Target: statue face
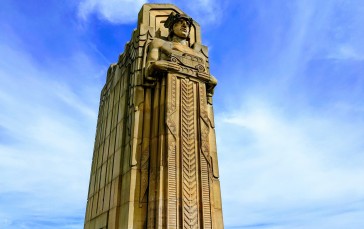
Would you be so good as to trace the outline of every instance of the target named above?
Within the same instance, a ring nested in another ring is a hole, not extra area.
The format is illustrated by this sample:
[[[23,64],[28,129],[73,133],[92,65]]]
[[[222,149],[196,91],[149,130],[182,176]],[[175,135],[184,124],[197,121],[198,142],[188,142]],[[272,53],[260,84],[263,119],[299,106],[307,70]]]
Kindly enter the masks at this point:
[[[181,19],[173,25],[173,33],[177,36],[181,38],[188,38],[189,34],[189,29],[190,29],[187,21],[183,19]]]

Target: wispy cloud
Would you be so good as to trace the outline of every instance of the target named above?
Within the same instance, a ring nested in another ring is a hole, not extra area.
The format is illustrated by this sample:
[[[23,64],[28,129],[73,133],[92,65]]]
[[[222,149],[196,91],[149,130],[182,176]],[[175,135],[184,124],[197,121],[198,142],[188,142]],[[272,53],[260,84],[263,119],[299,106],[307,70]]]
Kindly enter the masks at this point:
[[[296,224],[295,229],[299,224],[308,225],[308,218],[321,218],[321,211],[317,212],[314,208],[319,208],[328,214],[322,218],[321,228],[330,221],[335,220],[339,213],[349,211],[353,216],[364,213],[364,186],[362,182],[364,175],[362,164],[364,157],[362,153],[364,146],[361,140],[364,136],[364,123],[353,123],[343,120],[335,115],[335,110],[331,110],[326,113],[311,113],[308,107],[303,107],[292,114],[289,107],[273,105],[272,101],[263,101],[259,98],[251,98],[244,101],[244,105],[239,109],[229,114],[217,117],[218,148],[220,153],[221,179],[225,204],[225,214],[228,226],[245,222],[246,225],[257,224],[269,220],[272,225],[265,225],[261,228],[287,228],[292,227],[292,222]],[[363,219],[354,217],[344,222],[349,223],[354,219],[358,225],[363,223]],[[351,202],[356,202],[355,208],[351,207]],[[256,228],[250,226],[246,228]]]
[[[216,90],[215,105],[218,111],[216,119],[222,190],[226,228],[360,228],[364,223],[361,216],[364,212],[363,157],[364,145],[361,140],[364,136],[364,125],[362,105],[363,91],[363,69],[360,65],[362,45],[356,39],[362,35],[363,29],[350,30],[348,20],[355,25],[361,21],[358,14],[347,14],[353,6],[341,5],[339,0],[323,3],[310,1],[303,3],[295,1],[285,4],[274,2],[255,2],[249,5],[247,10],[237,8],[255,19],[232,36],[226,36],[224,32],[217,40],[225,39],[228,44],[235,42],[233,46],[226,46],[225,52],[215,71],[220,83]],[[332,35],[332,28],[340,28],[351,33],[344,37],[338,38]],[[340,17],[346,17],[345,21],[335,21],[341,11],[348,11]],[[234,20],[244,22],[246,16],[233,16]],[[335,59],[329,57],[328,53],[335,53]]]
[[[202,25],[206,27],[211,26],[215,27],[217,25],[221,23],[222,23],[222,16],[224,12],[224,7],[226,4],[221,1],[213,0],[197,0],[192,2],[188,2],[180,0],[173,0],[171,3],[175,4],[182,9],[185,9],[186,13],[188,13],[195,20]]]
[[[108,21],[112,23],[118,23],[122,24],[129,23],[136,21],[139,11],[142,5],[148,1],[145,0],[82,0],[80,3],[78,13],[79,17],[85,20],[94,13],[100,18]]]
[[[90,59],[81,65],[76,61],[68,62],[65,66],[61,60],[53,60],[52,65],[39,66],[28,53],[12,45],[12,41],[0,43],[0,102],[1,106],[0,119],[0,151],[1,155],[0,168],[0,228],[79,228],[83,226],[79,218],[83,218],[88,185],[89,170],[91,162],[91,156],[97,116],[97,104],[100,85],[87,83],[70,87],[63,76],[71,77],[80,77],[77,72],[82,71],[89,73],[89,80],[93,80],[98,77],[100,69],[105,69]],[[74,56],[81,56],[75,51]]]
[[[81,19],[86,20],[93,14],[96,14],[99,18],[115,24],[125,24],[135,22],[139,11],[142,5],[146,3],[166,3],[165,1],[155,0],[147,1],[149,0],[82,0],[79,5],[78,11],[78,15]],[[219,23],[223,13],[223,6],[226,5],[219,1],[213,0],[197,0],[193,2],[189,2],[178,0],[173,0],[168,3],[176,5],[187,12],[197,21],[201,24],[206,25]]]
[[[337,60],[349,60],[360,61],[364,61],[364,53],[360,53],[360,51],[356,50],[352,45],[348,44],[343,44],[340,46],[336,48],[338,49],[334,50],[333,49],[333,53],[329,53],[327,57],[327,58]]]

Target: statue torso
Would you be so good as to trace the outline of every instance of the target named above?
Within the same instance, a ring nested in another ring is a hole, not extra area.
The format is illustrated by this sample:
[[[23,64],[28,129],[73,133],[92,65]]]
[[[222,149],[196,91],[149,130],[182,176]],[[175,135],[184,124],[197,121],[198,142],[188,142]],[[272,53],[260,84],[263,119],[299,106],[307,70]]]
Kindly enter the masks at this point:
[[[169,58],[171,54],[174,55],[183,56],[181,55],[186,54],[200,58],[204,58],[202,54],[187,46],[177,42],[163,40],[161,39],[155,39],[155,42],[158,42],[160,47],[160,60],[169,60]]]

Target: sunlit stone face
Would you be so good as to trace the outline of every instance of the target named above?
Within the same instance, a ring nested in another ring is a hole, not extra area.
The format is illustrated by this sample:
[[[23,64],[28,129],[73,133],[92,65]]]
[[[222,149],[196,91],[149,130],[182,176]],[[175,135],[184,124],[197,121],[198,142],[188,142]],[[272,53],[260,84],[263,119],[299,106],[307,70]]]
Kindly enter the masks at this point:
[[[188,23],[185,19],[181,19],[173,25],[173,33],[177,36],[181,38],[187,38],[189,34],[189,27]]]

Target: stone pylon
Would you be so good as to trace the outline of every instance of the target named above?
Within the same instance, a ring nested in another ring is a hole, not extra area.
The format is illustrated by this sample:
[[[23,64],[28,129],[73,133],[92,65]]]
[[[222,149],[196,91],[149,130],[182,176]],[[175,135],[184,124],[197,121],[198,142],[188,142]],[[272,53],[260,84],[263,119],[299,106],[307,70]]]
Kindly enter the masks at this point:
[[[201,44],[200,26],[175,6],[170,4],[144,4],[138,16],[138,27],[133,31],[131,40],[127,44],[117,63],[111,65],[108,71],[106,83],[101,94],[86,213],[85,229],[168,228],[191,228],[219,229],[223,228],[222,209],[212,101],[213,89],[218,81],[210,74],[207,47]]]

